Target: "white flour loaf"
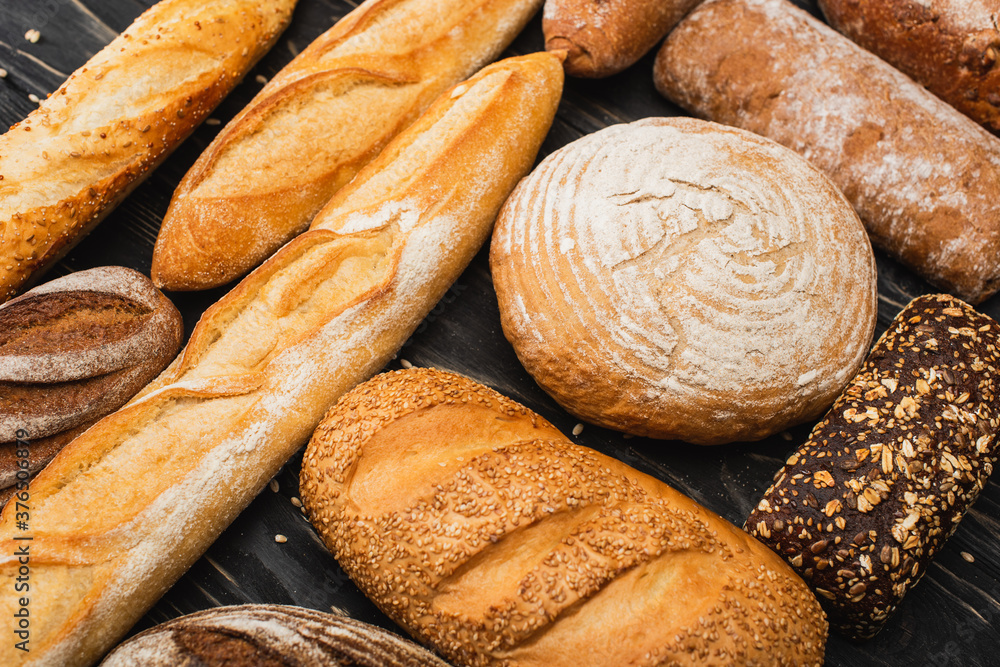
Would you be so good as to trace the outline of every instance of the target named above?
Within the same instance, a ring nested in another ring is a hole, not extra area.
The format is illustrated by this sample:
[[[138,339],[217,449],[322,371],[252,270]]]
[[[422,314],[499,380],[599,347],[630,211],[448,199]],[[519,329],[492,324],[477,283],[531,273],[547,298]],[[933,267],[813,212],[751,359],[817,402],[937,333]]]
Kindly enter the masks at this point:
[[[12,297],[21,286],[61,257],[125,198],[152,170],[198,126],[269,48],[287,25],[296,0],[164,0],[147,10],[124,32],[95,55],[25,119],[0,137],[0,303]]]
[[[1000,216],[996,215],[1000,191],[1000,140],[902,73],[785,0],[709,0],[691,12],[670,34],[657,56],[653,78],[659,91],[695,115],[755,132],[796,150],[828,175],[840,187],[865,224],[873,244],[904,263],[933,284],[972,303],[979,303],[1000,289]]]
[[[306,450],[299,487],[311,521],[348,574],[387,615],[456,664],[468,667],[607,667],[673,665],[816,666],[822,662],[827,626],[817,600],[779,557],[732,525],[665,484],[600,453],[572,443],[543,418],[506,397],[467,378],[430,368],[382,374],[344,396],[323,420]]]
[[[153,283],[170,290],[196,290],[222,285],[247,273],[308,226],[317,212],[400,132],[412,123],[442,91],[461,81],[500,55],[539,7],[542,0],[367,0],[327,31],[269,81],[252,102],[225,127],[184,177],[174,194],[157,239],[151,271]]]
[[[89,664],[112,646],[177,578],[189,567],[305,441],[336,398],[383,367],[459,275],[488,236],[499,207],[531,165],[554,116],[562,88],[562,67],[558,57],[544,53],[505,60],[490,66],[442,97],[342,191],[343,210],[285,247],[204,314],[181,355],[128,405],[108,416],[64,448],[29,487],[30,522],[21,529],[11,502],[0,517],[0,614],[9,620],[21,606],[13,592],[18,570],[18,537],[31,536],[30,654],[16,650],[13,641],[0,642],[0,663],[68,666]]]
[[[549,156],[515,191],[503,208],[494,233],[490,259],[505,334],[536,381],[570,412],[586,421],[640,435],[709,444],[758,439],[823,413],[862,363],[874,330],[876,307],[874,258],[862,225],[846,200],[829,180],[792,151],[744,131],[687,118],[653,119],[608,128],[583,138]]]

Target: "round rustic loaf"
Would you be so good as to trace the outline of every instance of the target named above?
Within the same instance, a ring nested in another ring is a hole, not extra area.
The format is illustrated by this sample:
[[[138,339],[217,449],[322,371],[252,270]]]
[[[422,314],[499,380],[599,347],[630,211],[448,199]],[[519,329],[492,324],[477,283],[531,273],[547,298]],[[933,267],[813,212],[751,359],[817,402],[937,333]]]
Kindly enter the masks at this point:
[[[564,408],[585,421],[639,435],[709,444],[759,439],[822,414],[858,369],[869,347],[876,318],[876,273],[871,247],[859,219],[835,185],[791,150],[748,132],[688,118],[655,118],[603,129],[555,152],[521,183],[502,209],[494,234],[490,258],[504,332],[529,372]]]
[[[176,667],[180,666],[223,667],[448,667],[445,663],[426,650],[387,631],[355,620],[293,606],[257,604],[214,608],[174,619],[139,634],[119,646],[101,663],[103,667],[121,667],[135,665],[147,667]]]

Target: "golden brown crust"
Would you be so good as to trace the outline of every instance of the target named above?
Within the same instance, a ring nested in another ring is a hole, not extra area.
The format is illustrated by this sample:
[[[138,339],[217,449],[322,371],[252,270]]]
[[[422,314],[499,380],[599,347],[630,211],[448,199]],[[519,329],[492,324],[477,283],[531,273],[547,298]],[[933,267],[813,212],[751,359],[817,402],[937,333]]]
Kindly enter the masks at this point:
[[[699,0],[546,0],[542,25],[545,38],[546,51],[554,52],[564,50],[569,53],[564,64],[567,74],[578,77],[593,78],[607,77],[623,70],[633,64],[652,48],[697,4]]]
[[[317,429],[304,458],[300,492],[311,519],[348,574],[380,608],[414,635],[460,665],[575,665],[583,653],[589,665],[730,664],[821,664],[827,627],[815,599],[783,563],[763,546],[669,487],[597,452],[573,444],[538,415],[472,380],[432,369],[415,369],[380,375],[344,396]]]
[[[995,133],[1000,132],[1000,30],[997,25],[1000,14],[1000,4],[995,0],[819,0],[819,4],[830,24],[838,30],[924,85],[941,98]]]
[[[129,28],[83,66],[35,110],[0,139],[0,302],[11,298],[26,281],[55,262],[99,222],[183,140],[187,137],[266,51],[288,23],[295,0],[232,0],[218,4],[187,0],[164,0],[139,17]]]
[[[669,36],[657,57],[654,76],[659,91],[701,117],[748,129],[792,148],[818,166],[838,185],[858,212],[874,244],[937,286],[976,304],[1000,289],[1000,227],[994,206],[1000,192],[1000,140],[895,69],[785,0],[709,0],[693,11]]]
[[[689,118],[650,118],[593,133],[549,155],[513,192],[501,211],[492,239],[490,261],[504,333],[533,378],[569,412],[589,422],[643,436],[712,444],[759,439],[822,414],[863,361],[873,335],[877,311],[875,261],[862,223],[839,191],[821,172],[790,150],[749,132]]]
[[[292,241],[204,314],[180,357],[128,405],[97,423],[63,450],[30,486],[32,550],[32,654],[16,651],[12,642],[0,643],[0,664],[17,665],[28,657],[62,665],[85,664],[104,651],[194,562],[308,437],[325,412],[340,395],[384,366],[478,251],[512,185],[529,167],[554,117],[563,84],[559,59],[544,53],[497,62],[443,97],[427,112],[436,122],[414,126],[421,137],[399,136],[400,152],[389,146],[347,189],[345,200],[371,203],[362,226],[354,208],[330,212],[329,229],[317,228]],[[12,590],[18,567],[16,537],[21,536],[10,505],[0,519],[0,586]],[[396,161],[410,166],[426,162],[416,181],[377,177],[383,171],[393,175]],[[0,615],[13,615],[18,600],[0,595]],[[408,214],[402,219],[392,214],[405,204]]]
[[[279,73],[261,91],[250,104],[227,125],[189,171],[176,190],[158,236],[150,274],[155,284],[173,290],[197,290],[221,285],[242,276],[307,227],[318,211],[401,131],[412,123],[443,90],[467,77],[500,54],[536,10],[541,0],[372,0],[361,5],[316,40]]]

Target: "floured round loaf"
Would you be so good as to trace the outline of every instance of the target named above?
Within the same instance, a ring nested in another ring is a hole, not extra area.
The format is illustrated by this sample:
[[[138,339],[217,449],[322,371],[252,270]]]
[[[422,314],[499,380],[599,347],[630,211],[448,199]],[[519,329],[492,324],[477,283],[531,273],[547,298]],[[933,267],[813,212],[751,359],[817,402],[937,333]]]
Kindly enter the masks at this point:
[[[144,666],[255,667],[448,667],[445,663],[426,650],[387,631],[355,620],[293,606],[257,604],[215,608],[174,619],[137,635],[118,647],[101,663],[102,667]]]
[[[822,414],[858,369],[869,347],[876,318],[876,273],[871,248],[861,222],[843,196],[827,178],[792,151],[748,132],[688,118],[654,118],[604,129],[556,151],[520,184],[502,209],[494,234],[490,259],[505,334],[533,378],[567,410],[586,421],[640,435],[709,444],[759,439]]]

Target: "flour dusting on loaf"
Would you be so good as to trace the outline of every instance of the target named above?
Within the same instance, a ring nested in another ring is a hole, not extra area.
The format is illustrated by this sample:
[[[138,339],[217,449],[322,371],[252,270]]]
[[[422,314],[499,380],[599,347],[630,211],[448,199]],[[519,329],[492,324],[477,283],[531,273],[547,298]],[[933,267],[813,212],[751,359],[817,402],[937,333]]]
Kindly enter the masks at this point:
[[[1000,140],[898,71],[785,0],[713,0],[698,7],[672,32],[657,57],[655,78],[658,89],[681,106],[705,118],[757,132],[797,151],[826,173],[839,186],[862,218],[873,242],[935,284],[977,304],[1000,288],[1000,226],[994,208],[1000,192]]]
[[[863,228],[845,200],[828,180],[787,149],[744,132],[690,119],[651,119],[601,130],[552,154],[520,185],[503,210],[495,232],[491,259],[505,333],[534,378],[572,413],[596,423],[656,437],[675,437],[703,443],[759,438],[820,413],[856,371],[871,339],[875,313],[874,261]]]

